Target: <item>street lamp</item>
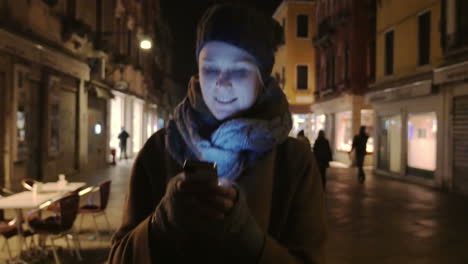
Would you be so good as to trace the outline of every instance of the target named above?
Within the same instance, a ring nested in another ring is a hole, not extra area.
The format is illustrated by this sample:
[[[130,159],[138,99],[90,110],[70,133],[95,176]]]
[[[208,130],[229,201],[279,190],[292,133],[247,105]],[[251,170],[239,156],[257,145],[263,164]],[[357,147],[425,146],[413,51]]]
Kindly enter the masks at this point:
[[[148,50],[152,48],[152,43],[151,39],[147,38],[144,38],[140,40],[140,48],[144,50]]]

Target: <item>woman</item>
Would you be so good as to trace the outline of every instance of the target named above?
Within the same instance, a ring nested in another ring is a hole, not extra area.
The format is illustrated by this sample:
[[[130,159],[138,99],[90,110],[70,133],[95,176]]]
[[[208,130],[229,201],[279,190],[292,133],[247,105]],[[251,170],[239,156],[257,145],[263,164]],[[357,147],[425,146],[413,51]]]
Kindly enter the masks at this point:
[[[281,27],[270,18],[246,8],[229,5],[218,5],[208,10],[198,25],[197,46],[198,76],[193,77],[190,82],[187,96],[175,110],[174,115],[167,128],[158,132],[149,139],[137,157],[132,173],[122,226],[115,234],[109,259],[111,263],[324,263],[324,243],[326,235],[324,200],[318,171],[309,147],[295,139],[287,137],[292,125],[287,99],[270,76],[274,62],[274,52],[281,41]],[[186,180],[182,167],[184,160],[199,160],[216,162],[218,176],[221,182],[230,184],[195,184]]]
[[[313,149],[314,154],[317,160],[318,165],[319,169],[322,179],[323,188],[325,189],[326,187],[326,170],[329,166],[329,162],[332,161],[332,154],[330,146],[328,141],[325,136],[325,132],[322,130],[320,130],[317,138],[314,144]]]

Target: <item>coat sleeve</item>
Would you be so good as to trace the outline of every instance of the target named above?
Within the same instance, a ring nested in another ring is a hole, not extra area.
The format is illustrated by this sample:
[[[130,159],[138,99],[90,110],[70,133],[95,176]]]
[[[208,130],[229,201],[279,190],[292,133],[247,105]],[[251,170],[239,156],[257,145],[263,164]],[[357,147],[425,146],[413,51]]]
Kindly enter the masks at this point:
[[[119,263],[151,263],[151,257],[149,247],[149,231],[152,213],[162,197],[163,193],[157,194],[153,193],[154,190],[162,190],[157,192],[163,192],[165,179],[163,175],[158,175],[150,179],[149,171],[153,171],[153,173],[162,172],[161,168],[148,168],[149,164],[153,167],[155,162],[145,162],[148,158],[156,159],[155,154],[164,155],[161,153],[157,153],[158,145],[158,140],[156,136],[152,136],[147,142],[136,158],[132,171],[128,190],[123,209],[123,217],[121,225],[112,238],[112,245],[109,256],[108,263],[116,264]]]
[[[326,213],[323,189],[315,159],[309,150],[304,150],[306,154],[303,160],[296,164],[302,163],[301,169],[295,171],[301,175],[297,183],[292,198],[288,214],[282,233],[278,241],[267,234],[260,262],[262,264],[276,263],[291,264],[307,263],[308,264],[321,264],[325,263],[325,245],[327,229],[326,222]]]

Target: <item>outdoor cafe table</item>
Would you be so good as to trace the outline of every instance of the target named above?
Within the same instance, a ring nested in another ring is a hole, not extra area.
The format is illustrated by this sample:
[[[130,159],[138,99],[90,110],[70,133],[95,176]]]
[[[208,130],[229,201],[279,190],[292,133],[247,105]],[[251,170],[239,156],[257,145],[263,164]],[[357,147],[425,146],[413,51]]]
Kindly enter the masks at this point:
[[[54,182],[51,183],[46,183],[42,185],[41,192],[35,193],[31,191],[25,191],[18,193],[5,197],[0,198],[0,209],[15,209],[17,217],[16,221],[16,225],[18,232],[18,248],[21,250],[23,242],[22,229],[22,225],[23,219],[22,210],[28,209],[29,210],[39,209],[48,206],[51,202],[59,199],[69,192],[74,191],[86,185],[82,182],[74,182],[68,183],[64,186],[59,185]]]
[[[57,182],[46,182],[48,183],[43,183],[41,187],[41,192],[72,192],[86,185],[84,182],[69,182],[64,185],[61,185]]]

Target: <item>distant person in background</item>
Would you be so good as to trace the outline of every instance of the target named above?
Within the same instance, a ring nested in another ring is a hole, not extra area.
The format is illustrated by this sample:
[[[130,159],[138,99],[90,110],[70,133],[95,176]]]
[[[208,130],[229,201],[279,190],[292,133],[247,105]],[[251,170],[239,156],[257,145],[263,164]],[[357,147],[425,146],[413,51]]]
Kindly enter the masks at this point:
[[[120,159],[121,161],[124,155],[126,160],[127,158],[128,160],[127,151],[126,153],[127,139],[131,136],[125,131],[124,127],[121,128],[121,132],[118,136],[119,140],[119,146],[121,151],[120,155]]]
[[[354,137],[351,150],[350,155],[354,149],[355,153],[356,165],[358,168],[358,179],[360,183],[364,183],[365,179],[365,174],[363,169],[363,165],[366,153],[366,148],[367,142],[369,137],[366,132],[366,126],[362,126],[361,125],[359,134]]]
[[[300,130],[297,135],[297,139],[299,139],[301,141],[306,142],[310,147],[310,142],[308,138],[305,135],[304,130]]]
[[[332,154],[330,146],[328,141],[325,136],[324,130],[320,130],[317,138],[314,144],[313,149],[319,168],[322,178],[322,182],[324,190],[326,186],[326,170],[329,166],[329,162],[332,161]]]

